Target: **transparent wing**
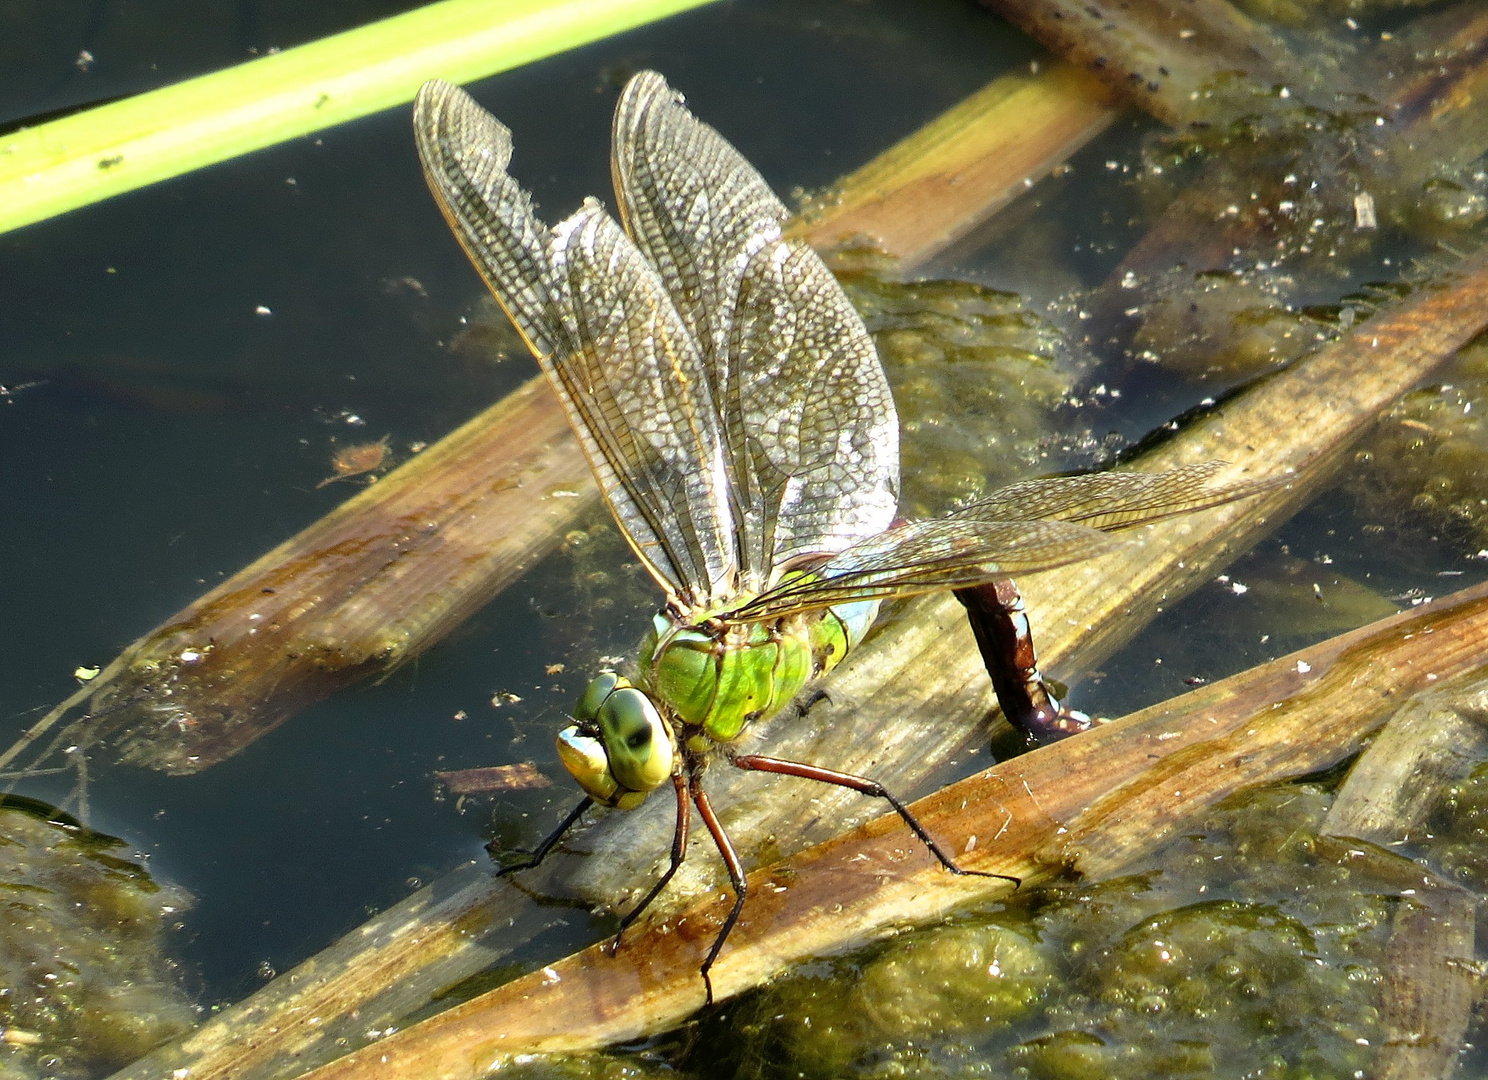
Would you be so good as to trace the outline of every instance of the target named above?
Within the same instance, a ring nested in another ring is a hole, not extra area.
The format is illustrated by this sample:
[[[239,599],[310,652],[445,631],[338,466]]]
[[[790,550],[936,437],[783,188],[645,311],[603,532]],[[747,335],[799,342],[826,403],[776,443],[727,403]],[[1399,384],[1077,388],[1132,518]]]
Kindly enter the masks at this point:
[[[780,240],[786,210],[752,166],[711,127],[697,120],[659,74],[644,71],[628,83],[615,116],[613,169],[624,222],[663,279],[676,307],[703,349],[725,443],[725,472],[736,529],[737,558],[747,588],[764,587],[774,567],[802,553],[833,553],[888,526],[897,507],[898,429],[891,397],[871,339],[834,278],[811,249]]]
[[[1002,489],[953,513],[951,517],[993,521],[1051,519],[1077,522],[1110,532],[1137,527],[1171,516],[1204,509],[1253,495],[1287,482],[1287,475],[1211,488],[1207,482],[1226,465],[1221,461],[1210,461],[1157,473],[1116,472],[1026,481]]]
[[[719,616],[728,623],[756,622],[854,600],[879,599],[970,586],[1003,577],[1057,567],[1103,554],[1122,543],[1096,529],[1062,521],[988,522],[953,519],[940,519],[903,524],[843,551],[804,576],[786,578],[780,585]]]
[[[587,206],[551,235],[534,215],[529,197],[505,171],[512,152],[509,131],[458,88],[432,81],[421,90],[414,109],[417,143],[428,182],[449,223],[484,279],[527,341],[559,395],[610,508],[637,554],[665,590],[690,603],[704,602],[732,575],[732,523],[717,497],[723,491],[721,435],[698,348],[675,310],[655,271],[596,204]]]
[[[529,195],[505,172],[513,151],[509,130],[459,88],[438,80],[425,83],[417,95],[413,114],[416,142],[426,180],[451,228],[474,265],[536,356],[550,355],[566,344],[553,318],[549,295],[548,230],[534,215]]]
[[[896,517],[899,481],[898,420],[890,390],[871,338],[830,271],[809,246],[781,240],[755,254],[744,277],[731,340],[735,377],[726,385],[726,426],[732,444],[743,446],[760,496],[756,507],[767,582],[773,569],[803,555],[837,552],[883,531]]]
[[[617,512],[643,559],[653,565],[663,565],[683,587],[677,595],[691,603],[704,603],[735,588],[734,527],[726,496],[722,441],[699,347],[675,310],[658,275],[617,223],[592,199],[581,210],[555,228],[551,252],[554,306],[576,348],[545,360],[544,366],[625,494],[645,528],[636,528]]]
[[[647,71],[634,75],[625,88],[615,114],[612,135],[612,170],[623,224],[660,275],[678,311],[713,364],[725,358],[739,287],[750,254],[779,237],[788,211],[756,171],[714,128],[696,119],[686,108],[682,97],[657,72]]]
[[[1225,463],[1214,461],[1157,473],[1109,473],[1023,482],[1004,489],[945,518],[901,525],[848,549],[799,577],[793,577],[722,616],[726,621],[758,621],[854,600],[891,597],[973,585],[1004,576],[1049,569],[1099,555],[1120,543],[1108,534],[1258,494],[1289,482],[1286,475],[1217,487],[1206,485]]]

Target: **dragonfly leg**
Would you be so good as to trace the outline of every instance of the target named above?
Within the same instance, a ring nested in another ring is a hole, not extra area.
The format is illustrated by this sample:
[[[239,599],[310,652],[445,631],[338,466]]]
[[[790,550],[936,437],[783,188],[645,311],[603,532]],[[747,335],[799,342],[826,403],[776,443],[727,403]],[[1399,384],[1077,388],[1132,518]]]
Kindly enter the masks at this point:
[[[688,783],[693,801],[725,864],[735,893],[735,901],[700,969],[706,988],[706,1006],[714,1005],[714,993],[710,975],[710,970],[738,919],[745,902],[747,884],[743,866],[730,840],[714,812],[705,792],[699,783],[700,775],[689,776]]]
[[[954,594],[965,608],[1000,706],[1007,720],[1037,744],[1053,742],[1090,729],[1095,723],[1088,715],[1062,706],[1039,670],[1024,602],[1014,582],[1006,579],[956,590]]]
[[[502,876],[539,865],[563,836],[572,828],[593,803],[593,799],[586,796],[567,816],[559,826],[541,842],[531,854],[527,861],[499,868],[496,876]],[[497,853],[493,841],[485,846],[494,857]]]
[[[745,770],[766,772],[794,776],[851,789],[872,797],[881,798],[888,802],[899,816],[925,845],[946,870],[956,874],[990,877],[1010,881],[1017,885],[1022,884],[1019,878],[1001,874],[963,869],[948,856],[903,802],[877,781],[864,777],[797,762],[756,755],[736,755],[728,759],[734,766]]]
[[[686,855],[691,815],[687,780],[680,773],[672,776],[677,800],[677,815],[669,868],[663,873],[644,898],[621,919],[615,936],[609,948],[610,955],[614,955],[618,949],[624,933],[656,898],[671,880],[681,865]]]

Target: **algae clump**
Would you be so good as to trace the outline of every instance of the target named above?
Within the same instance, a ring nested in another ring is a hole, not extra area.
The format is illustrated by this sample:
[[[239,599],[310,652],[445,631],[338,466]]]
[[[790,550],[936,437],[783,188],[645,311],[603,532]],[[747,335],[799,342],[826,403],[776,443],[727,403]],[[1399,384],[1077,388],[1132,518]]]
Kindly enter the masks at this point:
[[[1397,899],[1389,889],[1323,852],[1314,839],[1332,795],[1315,785],[1289,784],[1247,792],[1222,804],[1134,873],[1104,882],[1042,888],[848,957],[823,960],[736,1005],[716,1038],[699,1038],[677,1064],[685,1071],[745,1078],[1012,1076],[1054,1080],[1135,1080],[1153,1075],[1343,1080],[1369,1068],[1379,1037],[1380,962]],[[718,1045],[729,1045],[726,1062],[700,1060]]]
[[[44,1077],[69,1080],[100,1075],[128,1063],[164,1041],[192,1029],[197,1013],[178,985],[172,966],[162,953],[163,928],[186,903],[183,895],[157,885],[142,866],[115,853],[124,842],[93,832],[32,800],[7,795],[0,799],[0,1027],[0,1078],[15,1080]]]

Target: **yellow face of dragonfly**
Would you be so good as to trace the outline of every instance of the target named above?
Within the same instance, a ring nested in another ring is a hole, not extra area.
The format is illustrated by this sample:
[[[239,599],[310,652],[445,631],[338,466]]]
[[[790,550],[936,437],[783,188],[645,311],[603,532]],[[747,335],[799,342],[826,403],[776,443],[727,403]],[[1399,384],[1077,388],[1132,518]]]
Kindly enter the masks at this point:
[[[649,793],[671,777],[677,756],[674,734],[650,697],[615,672],[603,672],[591,682],[574,710],[575,724],[562,730],[556,739],[559,758],[589,796],[601,804],[627,809],[638,806]]]

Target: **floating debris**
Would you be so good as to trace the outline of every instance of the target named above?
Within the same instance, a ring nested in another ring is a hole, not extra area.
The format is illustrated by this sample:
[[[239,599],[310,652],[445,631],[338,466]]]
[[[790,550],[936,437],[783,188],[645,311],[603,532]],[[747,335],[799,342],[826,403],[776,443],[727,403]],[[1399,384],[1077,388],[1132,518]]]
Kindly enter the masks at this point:
[[[383,470],[391,465],[389,458],[389,436],[385,435],[380,440],[341,448],[332,457],[332,474],[315,485],[318,489],[338,481]]]
[[[435,772],[435,777],[453,795],[495,794],[503,792],[539,789],[551,786],[551,781],[538,768],[533,761],[509,765]]]

